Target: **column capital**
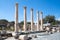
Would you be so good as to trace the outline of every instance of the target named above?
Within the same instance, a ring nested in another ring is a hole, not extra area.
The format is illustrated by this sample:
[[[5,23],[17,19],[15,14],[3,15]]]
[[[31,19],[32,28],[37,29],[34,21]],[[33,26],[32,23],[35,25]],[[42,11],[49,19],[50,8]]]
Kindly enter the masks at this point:
[[[36,11],[38,15],[39,12],[40,11]]]
[[[43,14],[42,10],[40,13],[41,14]]]
[[[33,8],[31,8],[31,11],[33,11]]]
[[[24,10],[25,9],[28,7],[24,6]]]
[[[15,4],[18,5],[18,3]]]

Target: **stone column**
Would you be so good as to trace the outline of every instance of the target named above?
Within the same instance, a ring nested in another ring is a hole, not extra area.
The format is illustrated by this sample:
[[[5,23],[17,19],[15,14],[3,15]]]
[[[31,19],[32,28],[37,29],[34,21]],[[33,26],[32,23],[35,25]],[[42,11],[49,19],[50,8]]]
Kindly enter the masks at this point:
[[[27,27],[26,24],[27,24],[26,21],[27,21],[26,14],[26,9],[27,7],[25,5],[24,10],[24,30],[25,32]]]
[[[15,10],[15,32],[18,32],[18,3],[16,3]]]
[[[33,9],[31,7],[31,31],[33,31]]]
[[[39,11],[37,11],[37,31],[39,31]]]
[[[40,30],[43,30],[43,12],[40,12],[41,19],[41,23]]]

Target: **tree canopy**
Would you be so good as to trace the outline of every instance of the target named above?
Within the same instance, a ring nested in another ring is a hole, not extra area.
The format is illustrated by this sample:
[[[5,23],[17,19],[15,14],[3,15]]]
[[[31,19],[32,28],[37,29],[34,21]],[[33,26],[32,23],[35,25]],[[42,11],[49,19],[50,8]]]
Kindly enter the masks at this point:
[[[48,15],[43,19],[44,23],[48,23],[47,22],[52,24],[53,25],[59,24],[60,22],[60,21],[59,21],[54,18],[56,17],[52,15]]]
[[[7,25],[8,21],[9,20],[1,19],[0,22],[0,24],[4,24]]]
[[[50,23],[55,21],[55,16],[47,15],[49,16],[47,16],[44,18],[46,22],[48,21]]]

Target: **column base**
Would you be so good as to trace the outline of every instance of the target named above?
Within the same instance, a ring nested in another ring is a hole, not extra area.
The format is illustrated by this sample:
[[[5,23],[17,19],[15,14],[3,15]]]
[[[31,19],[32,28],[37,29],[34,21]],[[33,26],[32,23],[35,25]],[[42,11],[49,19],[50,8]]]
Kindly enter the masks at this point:
[[[16,39],[18,39],[19,35],[18,33],[14,32],[13,31],[12,36]]]

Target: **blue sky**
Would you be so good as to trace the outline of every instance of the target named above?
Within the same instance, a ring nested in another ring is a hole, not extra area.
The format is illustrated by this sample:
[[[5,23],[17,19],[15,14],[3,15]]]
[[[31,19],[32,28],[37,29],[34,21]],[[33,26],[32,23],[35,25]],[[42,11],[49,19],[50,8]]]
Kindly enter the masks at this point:
[[[27,21],[30,21],[30,9],[33,8],[34,10],[34,22],[36,22],[37,18],[36,19],[37,15],[36,17],[36,11],[42,11],[43,13],[43,17],[45,17],[47,15],[53,15],[57,18],[55,19],[60,19],[60,0],[0,0],[0,19],[6,19],[10,21],[14,21],[15,19],[15,5],[16,1],[19,5],[18,4],[19,10],[18,8],[19,12],[19,22],[23,21],[24,19],[24,11],[23,7],[26,6],[27,6]]]

